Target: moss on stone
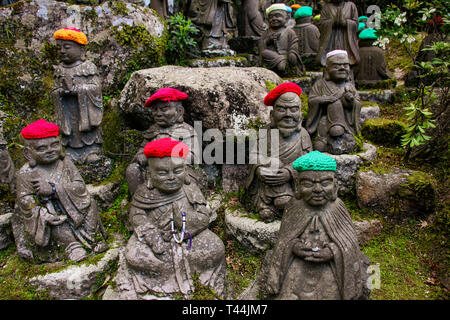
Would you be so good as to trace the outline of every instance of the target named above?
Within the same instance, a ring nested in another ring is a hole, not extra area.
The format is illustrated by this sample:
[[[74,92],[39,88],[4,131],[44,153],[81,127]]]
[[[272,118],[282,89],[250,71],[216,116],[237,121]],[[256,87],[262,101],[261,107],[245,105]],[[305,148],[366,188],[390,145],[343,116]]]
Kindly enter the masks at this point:
[[[361,128],[361,132],[362,136],[373,143],[388,146],[400,146],[401,142],[401,138],[406,132],[406,126],[403,122],[396,120],[392,120],[380,118],[374,119],[369,119],[365,121]]]
[[[363,83],[356,81],[356,85],[358,90],[363,90],[382,89],[380,90],[387,89],[392,89],[396,87],[397,81],[398,80],[392,79],[387,79],[385,80],[381,80],[375,83]]]
[[[130,10],[127,8],[126,4],[122,1],[110,1],[112,2],[108,2],[108,7],[111,8],[115,15],[127,15]]]
[[[401,185],[401,189],[399,191],[399,197],[410,198],[419,201],[424,204],[425,213],[432,213],[436,207],[437,203],[437,199],[436,188],[437,181],[430,175],[426,173],[420,171],[416,171],[407,177],[408,181],[406,184]]]

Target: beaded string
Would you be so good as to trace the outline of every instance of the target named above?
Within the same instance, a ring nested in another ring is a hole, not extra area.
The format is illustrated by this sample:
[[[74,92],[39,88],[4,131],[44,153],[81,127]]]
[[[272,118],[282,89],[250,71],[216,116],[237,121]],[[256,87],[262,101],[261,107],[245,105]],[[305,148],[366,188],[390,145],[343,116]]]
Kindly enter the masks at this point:
[[[187,249],[190,250],[192,245],[192,238],[191,234],[187,231],[186,230],[186,215],[183,211],[182,214],[182,227],[180,239],[178,239],[175,229],[174,222],[173,210],[172,212],[171,223],[171,233],[174,239],[177,243],[181,245],[184,239],[184,235],[186,232],[189,237],[189,244]]]

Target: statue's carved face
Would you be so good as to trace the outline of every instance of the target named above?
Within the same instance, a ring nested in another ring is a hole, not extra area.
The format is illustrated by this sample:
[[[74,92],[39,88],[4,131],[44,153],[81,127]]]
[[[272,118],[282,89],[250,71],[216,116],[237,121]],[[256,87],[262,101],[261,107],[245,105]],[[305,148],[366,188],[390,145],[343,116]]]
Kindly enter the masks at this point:
[[[27,144],[24,150],[26,158],[30,161],[30,158],[34,160],[36,164],[41,165],[51,164],[59,159],[61,155],[62,151],[62,146],[60,141],[58,137],[47,137],[49,138],[35,139],[31,140],[27,140]]]
[[[334,171],[304,171],[299,173],[298,182],[299,180],[299,193],[301,198],[308,204],[315,207],[322,206],[331,201],[336,200],[337,196],[337,184]]]
[[[302,119],[301,106],[301,101],[297,94],[290,92],[288,92],[283,94],[276,100],[271,113],[272,120],[276,128],[287,129],[296,128],[301,120]]]
[[[286,11],[280,10],[273,10],[268,16],[268,21],[271,28],[276,29],[283,27],[286,23],[288,19],[288,16]]]
[[[173,193],[179,190],[183,185],[185,181],[186,172],[185,169],[185,159],[177,157],[167,157],[159,158],[153,157],[148,159],[150,178],[153,186],[160,191],[166,193]]]
[[[332,81],[339,82],[343,81],[348,79],[350,74],[350,65],[347,56],[340,54],[339,54],[328,58],[328,59],[326,63],[326,69],[329,76]]]
[[[151,105],[152,115],[155,123],[162,127],[169,127],[176,123],[180,115],[180,111],[182,109],[176,106],[182,102],[175,101],[177,102],[160,101],[156,101]]]
[[[57,40],[58,50],[61,61],[65,64],[69,65],[81,59],[82,54],[83,50],[83,46],[73,41],[69,40],[63,40],[59,39]]]

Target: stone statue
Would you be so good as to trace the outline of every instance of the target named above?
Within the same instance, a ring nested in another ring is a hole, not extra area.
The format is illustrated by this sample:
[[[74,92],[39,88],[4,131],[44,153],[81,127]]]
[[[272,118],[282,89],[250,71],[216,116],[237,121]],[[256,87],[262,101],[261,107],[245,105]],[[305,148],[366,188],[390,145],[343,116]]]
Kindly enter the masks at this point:
[[[357,9],[354,3],[350,1],[338,0],[330,0],[329,3],[325,4],[321,12],[319,23],[320,37],[319,52],[317,56],[317,62],[324,66],[328,52],[335,50],[347,50],[349,62],[351,66],[358,64],[360,60],[357,35],[358,23],[358,14]]]
[[[371,84],[377,83],[378,81],[393,78],[387,68],[385,58],[384,51],[377,46],[372,45],[378,38],[374,29],[366,28],[360,32],[359,36],[360,58],[360,63],[355,67],[353,72],[355,81],[358,85]]]
[[[306,59],[314,62],[318,53],[320,33],[318,28],[312,23],[312,15],[313,11],[312,7],[304,6],[296,10],[294,16],[296,23],[294,30],[298,36],[299,52],[305,64]]]
[[[268,18],[269,28],[262,35],[259,44],[260,65],[265,66],[281,76],[301,76],[305,70],[298,50],[298,39],[296,33],[291,28],[287,28],[286,24],[289,18],[287,8],[284,4],[279,3],[271,5],[265,12]]]
[[[262,281],[260,287],[266,294],[276,299],[284,300],[367,299],[370,292],[367,286],[367,269],[370,260],[361,252],[355,230],[349,213],[343,201],[337,198],[337,181],[335,177],[336,163],[333,158],[318,151],[313,151],[295,160],[292,167],[299,172],[296,182],[298,189],[294,200],[287,205],[281,223],[278,239],[273,250],[269,251],[263,263],[262,270]]]
[[[348,57],[346,52],[341,50],[336,50],[328,53],[323,77],[317,80],[314,84],[308,97],[308,102],[309,108],[307,121],[305,126],[311,136],[316,135],[314,143],[314,150],[335,154],[352,153],[355,147],[356,142],[353,136],[359,132],[360,126],[360,118],[361,102],[357,91],[351,79],[351,72]]]
[[[277,129],[279,144],[274,146],[275,150],[271,150],[272,144],[272,140],[277,139],[272,136],[271,130],[268,131],[267,146],[267,156],[259,154],[255,165],[251,166],[249,176],[246,183],[246,187],[250,194],[253,200],[253,209],[259,213],[260,218],[266,221],[271,221],[281,216],[285,205],[292,199],[294,190],[293,182],[298,172],[292,169],[291,164],[296,158],[312,150],[312,144],[308,133],[302,126],[302,116],[300,96],[302,89],[293,83],[283,83],[271,91],[264,99],[264,103],[269,106],[274,106],[270,114],[271,120],[271,124],[269,129]]]
[[[3,184],[8,185],[13,181],[15,170],[14,164],[8,152],[8,149],[6,140],[4,140],[1,128],[0,126],[0,184]]]
[[[267,25],[266,25],[259,9],[260,5],[260,0],[243,0],[239,13],[239,24],[238,26],[239,36],[244,37],[252,37],[259,38],[267,28]]]
[[[8,212],[11,208],[8,202],[4,198],[9,196],[14,188],[13,185],[13,180],[15,172],[15,168],[11,158],[8,152],[7,143],[3,138],[2,129],[2,123],[0,120],[0,194],[1,198],[0,205],[0,250],[8,247],[10,243],[12,243],[11,239],[10,224],[10,219],[11,213],[8,217]],[[0,110],[0,116],[3,114]]]
[[[188,98],[188,94],[172,88],[162,88],[153,94],[145,103],[145,107],[151,108],[151,111],[154,122],[143,134],[144,138],[141,147],[128,167],[126,171],[126,177],[131,195],[134,193],[138,186],[144,182],[145,178],[145,173],[147,169],[147,159],[143,152],[145,146],[148,142],[165,137],[169,137],[181,141],[186,144],[191,152],[188,156],[187,161],[188,164],[187,169],[189,175],[195,179],[195,176],[192,165],[194,158],[193,150],[195,134],[194,128],[188,124],[184,122],[184,110],[182,101]]]
[[[84,183],[77,169],[69,158],[64,156],[61,142],[58,136],[60,128],[56,125],[41,119],[25,127],[21,132],[25,141],[24,156],[28,162],[16,173],[16,210],[13,222],[13,231],[19,256],[23,258],[32,259],[36,262],[41,261],[53,261],[62,259],[61,253],[63,249],[68,260],[79,261],[86,259],[88,255],[87,250],[99,254],[107,249],[105,232],[100,219],[98,207],[88,192]]]
[[[196,24],[203,28],[205,36],[202,46],[203,50],[229,49],[227,42],[227,36],[234,27],[235,29],[232,13],[231,0],[191,0],[189,6],[185,15]]]
[[[210,210],[206,205],[206,200],[198,187],[189,177],[186,171],[185,160],[189,153],[188,147],[183,143],[167,137],[153,141],[147,144],[144,150],[144,154],[148,159],[149,174],[145,183],[140,185],[134,195],[129,214],[129,219],[134,231],[126,246],[124,254],[129,275],[122,279],[128,279],[123,282],[118,278],[117,287],[143,295],[148,292],[169,295],[175,293],[181,293],[187,296],[194,291],[193,276],[197,275],[200,283],[213,289],[219,296],[223,296],[225,292],[225,246],[218,236],[208,229],[210,218]]]
[[[63,146],[65,146],[67,155],[75,162],[87,163],[98,161],[102,152],[101,144],[103,140],[102,130],[100,126],[103,114],[101,80],[96,66],[92,63],[82,59],[87,39],[85,34],[75,28],[64,28],[55,32],[54,37],[57,43],[62,63],[55,68],[55,88],[52,94],[56,116],[56,122],[61,129]]]

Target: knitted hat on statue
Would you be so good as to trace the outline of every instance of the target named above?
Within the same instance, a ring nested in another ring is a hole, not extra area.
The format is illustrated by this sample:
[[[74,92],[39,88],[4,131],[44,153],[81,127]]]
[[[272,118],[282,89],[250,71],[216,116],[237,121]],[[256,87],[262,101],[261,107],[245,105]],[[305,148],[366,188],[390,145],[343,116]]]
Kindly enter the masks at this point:
[[[187,145],[179,141],[173,139],[169,137],[163,138],[151,141],[145,145],[143,152],[147,158],[152,157],[162,158],[163,157],[175,157],[186,158],[189,152]]]
[[[337,168],[336,161],[330,156],[325,154],[318,151],[312,151],[307,154],[300,157],[295,160],[292,165],[295,170],[300,172],[305,171],[336,171],[336,166]]]
[[[312,16],[313,12],[313,8],[308,6],[304,6],[302,7],[296,11],[294,15],[294,19],[298,19],[299,18]]]
[[[79,30],[75,28],[64,28],[57,30],[54,34],[54,38],[57,39],[66,40],[70,40],[78,43],[82,45],[87,45],[87,37],[84,33]]]
[[[365,28],[366,27],[365,23],[361,22],[359,22],[357,32],[359,32]]]
[[[360,32],[359,37],[360,39],[365,40],[374,40],[378,39],[378,36],[376,34],[376,30],[375,30],[371,28],[367,28]]]
[[[280,96],[285,93],[290,92],[296,93],[300,98],[302,91],[302,89],[296,84],[291,82],[287,82],[281,84],[269,92],[264,99],[264,104],[267,106],[273,106],[275,102],[279,97]]]
[[[368,20],[368,17],[366,16],[360,16],[358,20],[360,21],[363,20]]]
[[[287,12],[291,12],[293,10],[289,7],[288,7],[283,3],[277,3],[273,4],[266,9],[266,13],[267,17],[272,11],[278,10],[282,10]]]
[[[58,136],[59,132],[59,127],[55,124],[48,122],[43,119],[34,122],[28,125],[21,130],[21,134],[24,139],[38,139],[50,137],[54,137]]]
[[[170,88],[161,88],[152,95],[146,102],[144,106],[146,107],[150,107],[153,102],[156,101],[175,101],[184,100],[188,98],[187,94],[176,89]]]

